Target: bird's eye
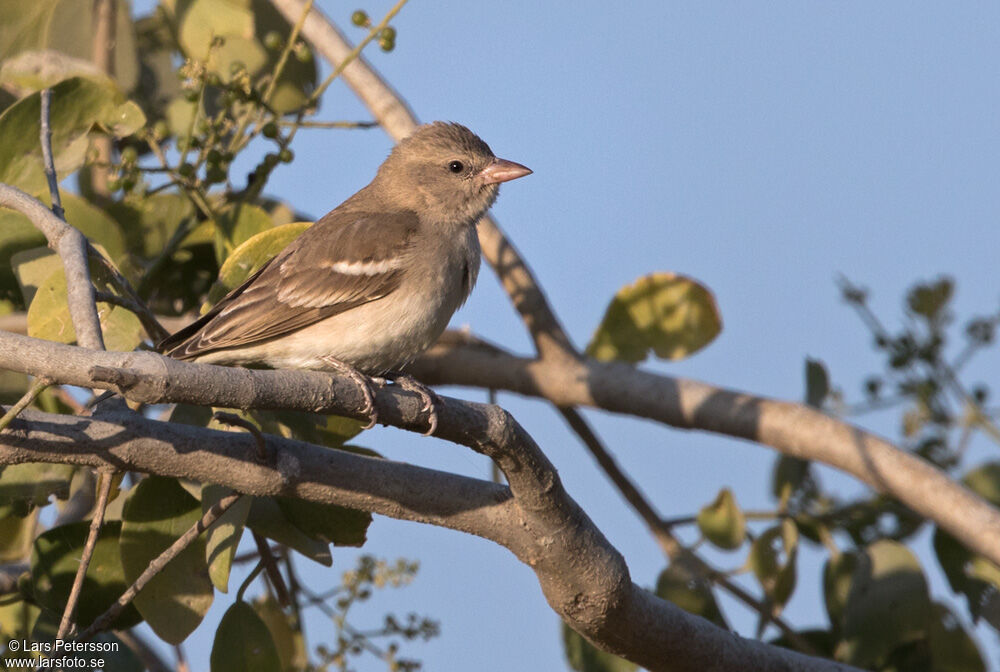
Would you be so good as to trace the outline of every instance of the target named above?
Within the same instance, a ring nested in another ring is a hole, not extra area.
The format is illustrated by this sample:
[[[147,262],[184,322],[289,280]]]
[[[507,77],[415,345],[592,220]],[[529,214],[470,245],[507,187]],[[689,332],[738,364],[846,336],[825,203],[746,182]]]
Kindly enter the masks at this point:
[[[453,173],[457,174],[463,172],[465,168],[464,164],[460,161],[455,160],[450,162],[447,166],[448,170]]]

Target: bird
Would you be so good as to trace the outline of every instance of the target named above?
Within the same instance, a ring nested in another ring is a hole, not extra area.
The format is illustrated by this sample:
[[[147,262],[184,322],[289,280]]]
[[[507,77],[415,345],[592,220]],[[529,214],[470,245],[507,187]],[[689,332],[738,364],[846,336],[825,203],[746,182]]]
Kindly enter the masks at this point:
[[[211,364],[334,371],[348,375],[362,389],[369,429],[377,423],[373,386],[389,380],[420,395],[428,420],[428,436],[437,431],[436,395],[401,369],[438,339],[456,310],[468,299],[478,276],[481,252],[475,225],[497,199],[500,184],[533,173],[524,165],[496,157],[485,141],[461,124],[439,121],[421,126],[393,148],[370,183],[317,221],[210,309],[204,316],[157,344],[156,350],[175,359]]]

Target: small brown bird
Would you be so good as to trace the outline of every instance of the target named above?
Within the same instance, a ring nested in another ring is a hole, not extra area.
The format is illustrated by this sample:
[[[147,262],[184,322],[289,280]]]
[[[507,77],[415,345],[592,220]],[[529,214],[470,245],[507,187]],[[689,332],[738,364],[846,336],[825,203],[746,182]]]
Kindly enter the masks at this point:
[[[334,370],[349,374],[362,388],[373,427],[376,421],[371,382],[364,374],[388,378],[420,394],[429,415],[429,434],[435,432],[437,421],[432,392],[399,370],[438,339],[455,311],[469,296],[478,275],[481,254],[475,225],[497,198],[500,184],[533,172],[520,164],[497,158],[484,141],[460,124],[437,122],[422,126],[396,146],[369,184],[323,217],[198,320],[161,342],[157,350],[177,359],[224,365],[263,365],[275,368]]]

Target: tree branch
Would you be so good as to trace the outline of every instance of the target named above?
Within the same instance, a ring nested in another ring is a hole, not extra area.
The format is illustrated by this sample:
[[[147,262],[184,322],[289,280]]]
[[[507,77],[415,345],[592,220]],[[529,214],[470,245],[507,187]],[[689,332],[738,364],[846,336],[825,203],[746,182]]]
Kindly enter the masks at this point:
[[[65,220],[65,213],[61,203],[61,199],[58,186],[58,180],[54,165],[54,161],[51,146],[50,106],[51,100],[51,88],[45,88],[40,93],[40,142],[43,159],[43,168],[46,176],[52,204],[51,210],[59,218]]]
[[[613,484],[646,524],[654,538],[670,561],[684,564],[693,575],[706,578],[774,624],[794,648],[809,655],[817,655],[815,648],[803,637],[762,602],[729,578],[716,570],[689,548],[684,547],[646,498],[621,469],[591,427],[576,409],[560,408],[560,412],[570,427],[578,436]]]
[[[890,494],[920,515],[936,523],[968,548],[1000,564],[1000,511],[928,462],[850,424],[800,404],[764,398],[696,381],[656,374],[621,363],[604,363],[591,360],[556,362],[516,357],[484,342],[472,342],[468,336],[450,332],[409,369],[424,382],[497,389],[545,399],[560,407],[587,406],[653,420],[681,429],[697,429],[770,446],[787,455],[821,462],[850,474],[881,492]]]
[[[68,635],[73,624],[73,617],[82,589],[84,579],[96,545],[96,541],[101,529],[110,494],[113,484],[113,479],[110,473],[100,473],[96,507],[89,529],[88,537],[82,553],[76,575],[62,615],[56,639],[63,639]]]
[[[0,183],[0,207],[7,207],[21,212],[46,236],[49,246],[61,257],[64,267],[67,285],[69,312],[80,346],[103,351],[104,343],[94,297],[94,288],[90,280],[87,259],[87,240],[79,231],[55,215],[42,203],[16,188]]]
[[[155,421],[123,409],[91,419],[26,411],[0,438],[0,463],[56,462],[139,471],[216,483],[253,496],[280,495],[337,504],[468,532],[503,544],[534,571],[550,605],[570,625],[601,646],[654,670],[731,669],[745,664],[757,669],[848,669],[841,666],[734,636],[657,598],[631,582],[624,560],[564,490],[554,469],[530,437],[507,413],[496,407],[442,398],[439,407],[439,435],[490,456],[504,471],[510,487],[270,436],[266,438],[278,460],[273,465],[260,463],[253,436]],[[177,362],[149,353],[91,353],[69,346],[36,341],[48,351],[52,365],[66,369],[65,383],[91,370],[95,375],[86,385],[109,385],[100,381],[115,377],[126,397],[184,401],[234,407],[292,408],[362,417],[362,396],[349,380],[307,371],[255,371]],[[375,396],[381,418],[389,424],[419,432],[424,428],[419,395],[386,387]],[[5,364],[9,355],[35,340],[9,335],[0,339],[0,357]],[[118,362],[127,368],[104,366]],[[159,374],[148,372],[156,364]]]

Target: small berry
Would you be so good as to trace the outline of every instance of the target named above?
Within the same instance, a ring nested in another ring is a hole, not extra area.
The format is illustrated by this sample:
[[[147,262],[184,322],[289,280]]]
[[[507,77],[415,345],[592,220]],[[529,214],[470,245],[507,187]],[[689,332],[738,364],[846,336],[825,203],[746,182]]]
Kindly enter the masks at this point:
[[[269,50],[275,51],[279,49],[283,46],[283,41],[279,32],[275,31],[270,31],[265,35],[263,43],[265,47]]]
[[[312,53],[310,49],[305,43],[300,42],[295,46],[294,51],[295,55],[298,60],[303,63],[308,63],[312,56]]]
[[[351,19],[352,23],[356,26],[361,27],[368,25],[369,21],[369,17],[365,11],[359,9],[353,12]]]
[[[164,120],[160,120],[155,123],[153,127],[153,132],[154,136],[157,140],[161,140],[165,138],[169,135],[169,128],[167,124]]]
[[[227,173],[224,169],[217,165],[210,165],[206,172],[206,181],[211,184],[224,182],[227,177]]]
[[[279,161],[286,163],[291,163],[294,158],[294,154],[292,150],[287,148],[284,148],[279,152],[278,157]]]
[[[184,163],[178,168],[178,172],[182,177],[189,178],[193,176],[195,172],[194,166],[189,163]]]
[[[135,147],[130,146],[125,148],[121,151],[121,158],[123,163],[135,163],[138,158],[138,153]]]
[[[277,125],[273,122],[269,122],[262,128],[262,133],[266,138],[273,139],[278,136],[278,129]]]
[[[206,159],[208,163],[217,165],[222,161],[223,157],[222,153],[218,150],[213,148],[207,154]]]

